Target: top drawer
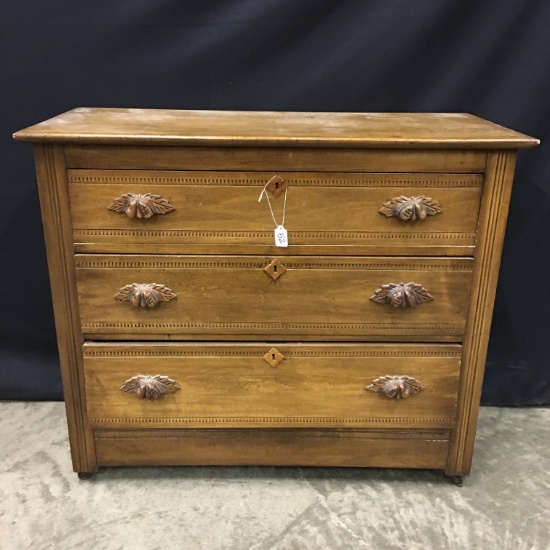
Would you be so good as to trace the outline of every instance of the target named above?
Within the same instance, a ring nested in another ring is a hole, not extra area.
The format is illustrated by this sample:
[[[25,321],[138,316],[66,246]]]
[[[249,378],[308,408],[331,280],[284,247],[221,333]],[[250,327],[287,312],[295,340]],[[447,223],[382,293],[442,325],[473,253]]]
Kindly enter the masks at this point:
[[[266,199],[258,204],[258,197],[263,187],[275,174],[270,172],[174,171],[150,170],[93,170],[71,169],[67,170],[76,252],[176,253],[260,253],[273,255],[280,253],[305,254],[317,253],[330,254],[421,255],[471,255],[474,244],[483,176],[479,174],[281,172],[277,173],[288,185],[285,226],[289,235],[289,249],[273,247],[273,222]],[[164,214],[158,213],[148,218],[131,207],[124,213],[108,209],[114,202],[125,203],[129,195],[158,195],[175,208]],[[284,193],[277,197],[269,195],[277,223],[282,221]]]

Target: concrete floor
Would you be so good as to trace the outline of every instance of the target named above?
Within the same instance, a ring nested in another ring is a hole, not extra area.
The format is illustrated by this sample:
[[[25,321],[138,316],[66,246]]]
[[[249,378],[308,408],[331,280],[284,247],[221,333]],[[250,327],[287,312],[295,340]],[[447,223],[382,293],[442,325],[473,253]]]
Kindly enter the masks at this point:
[[[0,546],[3,550],[44,549],[129,549],[134,550],[177,549],[269,550],[333,549],[414,549],[550,550],[550,409],[481,409],[473,472],[461,489],[450,484],[440,472],[363,469],[187,467],[102,469],[92,481],[79,481],[71,469],[63,404],[51,402],[33,403],[0,402],[0,441],[2,457],[0,476]]]

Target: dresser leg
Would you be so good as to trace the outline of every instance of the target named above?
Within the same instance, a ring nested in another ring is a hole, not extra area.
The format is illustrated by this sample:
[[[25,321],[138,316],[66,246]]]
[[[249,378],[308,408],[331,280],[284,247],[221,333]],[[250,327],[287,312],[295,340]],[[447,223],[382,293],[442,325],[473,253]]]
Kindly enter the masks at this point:
[[[92,478],[95,474],[97,472],[78,472],[78,478],[81,480],[88,480]]]
[[[452,483],[458,487],[462,487],[463,485],[464,480],[464,476],[447,476],[451,482]]]

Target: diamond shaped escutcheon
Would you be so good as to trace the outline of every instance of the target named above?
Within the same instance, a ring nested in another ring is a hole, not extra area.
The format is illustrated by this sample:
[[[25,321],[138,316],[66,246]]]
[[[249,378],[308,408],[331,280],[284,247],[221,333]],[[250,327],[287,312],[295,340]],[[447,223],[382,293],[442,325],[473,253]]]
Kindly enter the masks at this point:
[[[264,355],[263,359],[273,367],[277,366],[281,361],[285,359],[285,357],[275,348],[271,348],[268,353]]]
[[[263,269],[273,280],[276,280],[286,272],[286,269],[283,264],[280,263],[278,259],[275,259]]]
[[[288,182],[279,176],[275,174],[269,181],[266,185],[266,190],[272,193],[274,197],[278,197],[286,190],[288,186]]]

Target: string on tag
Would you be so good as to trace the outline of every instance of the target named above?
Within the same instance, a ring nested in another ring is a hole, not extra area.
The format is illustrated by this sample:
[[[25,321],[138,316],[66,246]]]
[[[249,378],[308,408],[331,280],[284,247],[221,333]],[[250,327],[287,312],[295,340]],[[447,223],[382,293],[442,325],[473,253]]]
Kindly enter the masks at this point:
[[[272,207],[267,190],[267,185],[269,185],[269,181],[263,188],[261,192],[259,197],[258,202],[261,202],[263,195],[265,194],[272,217],[274,223],[277,228],[279,225],[276,220],[274,214]],[[283,209],[282,223],[280,225],[284,227],[285,218],[286,214],[286,201],[287,199],[288,187],[285,191]]]
[[[275,245],[278,247],[288,247],[288,236],[287,231],[284,227],[284,225],[286,214],[286,205],[288,189],[287,187],[285,191],[282,220],[280,225],[277,223],[270,200],[266,189],[270,182],[268,182],[264,187],[261,192],[259,197],[258,202],[261,202],[264,194],[265,194],[272,217],[274,223],[276,227],[274,233]]]

